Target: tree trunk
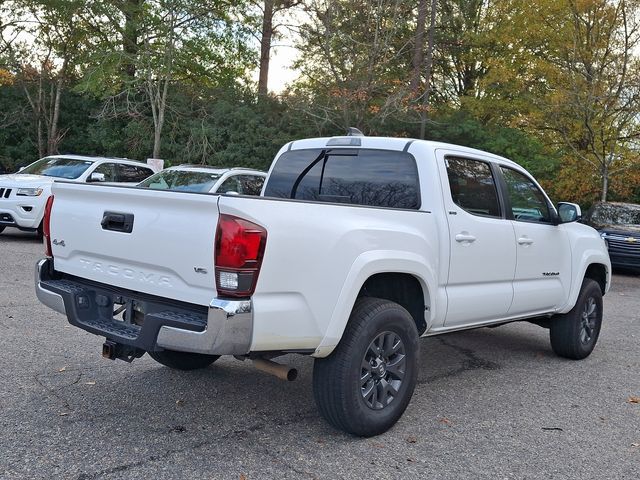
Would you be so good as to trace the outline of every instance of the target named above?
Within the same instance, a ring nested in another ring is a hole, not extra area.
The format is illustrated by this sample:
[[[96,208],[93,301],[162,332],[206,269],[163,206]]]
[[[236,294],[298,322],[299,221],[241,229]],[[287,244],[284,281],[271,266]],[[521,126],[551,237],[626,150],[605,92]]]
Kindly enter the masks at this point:
[[[431,76],[433,60],[434,38],[434,34],[436,18],[437,0],[431,0],[431,9],[430,24],[425,71],[425,90],[423,98],[421,113],[421,119],[420,138],[424,139],[426,134],[427,112],[430,100],[431,80]]]
[[[427,8],[427,0],[420,0],[418,7],[417,24],[416,28],[413,61],[413,73],[411,78],[410,89],[414,97],[417,97],[418,89],[419,89],[424,57],[424,38],[426,18]]]
[[[136,59],[138,52],[138,44],[140,17],[141,15],[143,0],[125,0],[120,9],[125,18],[125,23],[122,41],[122,46],[124,54],[123,70],[125,75],[129,80],[134,80],[136,73]]]
[[[169,79],[167,78],[164,82],[162,94],[159,97],[159,101],[157,111],[157,119],[154,130],[154,137],[153,158],[160,159],[161,145],[161,137],[165,118],[165,114],[167,102]]]
[[[270,57],[271,44],[273,35],[273,22],[274,0],[264,0],[264,10],[262,27],[261,50],[259,73],[258,92],[259,96],[266,96],[268,92],[268,80]]]
[[[606,203],[608,194],[609,178],[609,170],[607,165],[603,165],[602,168],[602,182],[601,201]]]
[[[38,85],[38,97],[35,110],[34,110],[36,122],[38,150],[39,155],[40,159],[46,155],[46,151],[45,144],[43,136],[43,127],[42,123],[44,95],[43,90],[43,72],[41,70]]]
[[[51,114],[51,119],[48,132],[47,153],[49,155],[58,153],[58,148],[60,140],[58,132],[58,127],[60,112],[61,95],[64,84],[64,73],[66,66],[66,61],[65,61],[56,84],[55,97]]]

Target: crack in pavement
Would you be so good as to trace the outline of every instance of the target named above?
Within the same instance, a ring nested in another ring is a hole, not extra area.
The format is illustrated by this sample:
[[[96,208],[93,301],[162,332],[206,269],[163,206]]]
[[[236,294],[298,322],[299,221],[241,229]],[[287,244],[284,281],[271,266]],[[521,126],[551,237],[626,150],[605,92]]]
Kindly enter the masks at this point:
[[[223,434],[217,436],[213,439],[209,439],[194,443],[178,449],[172,449],[151,455],[141,460],[122,464],[95,472],[82,472],[76,478],[76,480],[94,480],[107,475],[125,472],[130,470],[158,460],[163,460],[170,456],[210,446],[220,442],[220,440],[230,438],[246,438],[257,432],[261,431],[266,427],[266,423],[258,423],[239,430],[231,430]],[[313,480],[317,478],[311,473],[297,468],[283,458],[264,447],[257,450],[294,472]],[[302,415],[293,419],[277,424],[282,425],[289,425],[305,421],[311,415]],[[169,431],[167,435],[172,434]]]
[[[73,409],[66,398],[59,394],[58,395],[58,391],[72,386],[78,384],[82,377],[82,372],[78,372],[77,378],[73,382],[61,386],[56,389],[52,388],[44,384],[39,377],[44,376],[50,376],[46,374],[37,374],[33,376],[33,378],[37,384],[41,386],[45,391],[47,397],[57,399],[68,411],[73,411]]]

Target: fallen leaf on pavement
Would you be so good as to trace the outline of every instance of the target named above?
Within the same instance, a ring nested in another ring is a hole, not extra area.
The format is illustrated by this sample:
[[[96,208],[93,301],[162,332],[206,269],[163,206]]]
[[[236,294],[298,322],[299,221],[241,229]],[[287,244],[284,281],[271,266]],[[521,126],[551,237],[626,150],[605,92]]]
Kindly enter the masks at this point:
[[[407,443],[415,443],[417,442],[417,438],[412,436],[411,436],[406,439]]]
[[[630,396],[627,401],[629,403],[636,404],[640,404],[640,397],[638,396]]]
[[[440,419],[439,422],[446,425],[452,425],[452,422],[446,417],[444,417]]]
[[[178,406],[182,406],[184,403],[184,401],[182,400],[176,400],[176,405]]]
[[[62,412],[58,415],[61,416],[67,416],[70,414],[67,412]]]
[[[66,367],[67,366],[63,367],[58,370],[59,372],[63,372],[66,371]]]
[[[94,381],[89,381],[84,383],[86,384],[84,385],[94,385],[97,383]]]

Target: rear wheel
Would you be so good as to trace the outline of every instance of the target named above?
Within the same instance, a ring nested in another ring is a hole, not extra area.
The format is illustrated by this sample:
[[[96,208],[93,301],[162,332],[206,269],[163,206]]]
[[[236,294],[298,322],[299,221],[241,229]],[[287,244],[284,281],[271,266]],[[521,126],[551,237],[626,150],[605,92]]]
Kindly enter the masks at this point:
[[[0,234],[4,231],[6,227],[4,226],[0,226]]]
[[[173,369],[184,370],[193,370],[205,368],[215,362],[219,357],[219,356],[169,350],[162,350],[164,351],[148,352],[148,353],[152,358],[163,365]]]
[[[383,433],[394,425],[406,409],[415,388],[418,370],[419,337],[414,320],[405,308],[395,303],[377,298],[361,298],[356,303],[340,343],[328,358],[315,360],[313,378],[314,397],[320,413],[330,424],[339,429],[352,434],[366,437]]]
[[[602,292],[598,283],[591,279],[586,278],[583,282],[579,296],[574,308],[566,314],[551,319],[550,326],[550,337],[552,348],[556,354],[562,357],[579,360],[585,358],[591,354],[597,342],[601,328],[603,312]]]

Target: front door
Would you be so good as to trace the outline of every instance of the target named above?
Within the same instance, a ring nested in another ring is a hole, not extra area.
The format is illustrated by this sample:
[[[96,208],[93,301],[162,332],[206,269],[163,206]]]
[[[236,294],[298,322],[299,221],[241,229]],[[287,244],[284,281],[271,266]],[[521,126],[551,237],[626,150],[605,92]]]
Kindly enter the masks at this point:
[[[509,315],[529,315],[552,311],[564,303],[569,294],[571,278],[571,253],[569,239],[565,230],[553,224],[552,211],[546,196],[533,180],[522,172],[502,165],[500,169],[506,188],[506,204],[509,208],[508,217],[512,217],[513,226],[515,231],[517,255],[517,265],[514,281],[514,298]]]
[[[489,322],[506,317],[512,301],[513,293],[512,285],[516,262],[516,243],[512,222],[504,218],[504,214],[497,188],[497,183],[490,163],[481,159],[462,156],[453,152],[438,151],[437,155],[442,183],[446,216],[448,221],[450,241],[450,265],[447,285],[448,307],[444,327],[454,327]]]

